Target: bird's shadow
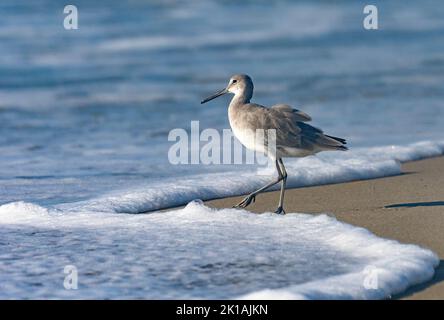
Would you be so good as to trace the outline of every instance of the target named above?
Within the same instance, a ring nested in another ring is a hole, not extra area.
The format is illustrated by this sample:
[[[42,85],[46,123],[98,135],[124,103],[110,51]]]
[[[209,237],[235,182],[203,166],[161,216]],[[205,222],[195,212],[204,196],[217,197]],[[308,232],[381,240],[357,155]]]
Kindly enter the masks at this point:
[[[444,201],[435,201],[431,202],[421,202],[405,203],[393,204],[385,206],[384,208],[405,208],[405,207],[409,208],[418,207],[427,207],[440,206],[444,206]]]
[[[392,299],[401,299],[407,297],[416,293],[422,291],[431,286],[439,283],[443,281],[444,281],[444,260],[440,260],[440,264],[436,267],[434,277],[430,280],[424,283],[416,285],[399,294],[393,296]]]

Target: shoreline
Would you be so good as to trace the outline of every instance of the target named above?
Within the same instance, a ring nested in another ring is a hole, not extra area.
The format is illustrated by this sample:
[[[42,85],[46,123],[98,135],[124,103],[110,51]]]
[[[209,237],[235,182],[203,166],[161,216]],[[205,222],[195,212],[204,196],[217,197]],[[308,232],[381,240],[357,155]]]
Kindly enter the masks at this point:
[[[396,240],[406,244],[415,244],[432,250],[440,257],[441,263],[436,269],[434,278],[426,283],[414,286],[392,298],[413,299],[444,299],[444,231],[444,166],[444,156],[403,163],[401,175],[365,180],[360,180],[335,184],[290,189],[286,189],[285,204],[286,212],[299,212],[315,214],[326,213],[333,215],[339,220],[357,226],[366,228],[379,237]],[[273,212],[278,201],[279,191],[270,191],[257,196],[256,201],[246,209],[253,212]],[[242,200],[242,196],[211,200],[205,202],[208,206],[218,208],[228,208]]]

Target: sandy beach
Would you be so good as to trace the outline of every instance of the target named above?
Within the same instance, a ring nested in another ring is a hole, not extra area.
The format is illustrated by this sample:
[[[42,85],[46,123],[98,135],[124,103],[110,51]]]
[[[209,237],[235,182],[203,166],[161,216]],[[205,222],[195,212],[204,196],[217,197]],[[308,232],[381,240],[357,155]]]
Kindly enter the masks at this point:
[[[0,124],[0,299],[124,299],[206,300],[211,299],[365,300],[380,299],[444,299],[444,118],[444,1],[378,1],[371,5],[358,1],[107,1],[106,9],[96,0],[70,4],[46,0],[29,1],[3,0],[0,4]],[[284,217],[272,213],[278,208],[279,186],[256,197],[256,202],[244,210],[231,209],[248,193],[270,182],[276,172],[263,155],[265,139],[269,148],[276,141],[288,175]],[[320,151],[333,151],[299,159],[285,158]]]
[[[286,197],[286,212],[327,213],[334,215],[337,219],[350,224],[363,227],[382,237],[396,240],[403,243],[415,244],[431,249],[440,256],[441,263],[437,269],[434,278],[429,282],[411,288],[406,292],[394,298],[409,299],[444,299],[444,190],[444,157],[426,159],[402,164],[403,174],[396,176],[337,184],[287,190]],[[256,202],[247,209],[256,212],[274,211],[278,198],[278,193],[274,191],[265,193],[257,197]],[[208,201],[207,205],[219,208],[229,207],[240,201],[242,196]]]

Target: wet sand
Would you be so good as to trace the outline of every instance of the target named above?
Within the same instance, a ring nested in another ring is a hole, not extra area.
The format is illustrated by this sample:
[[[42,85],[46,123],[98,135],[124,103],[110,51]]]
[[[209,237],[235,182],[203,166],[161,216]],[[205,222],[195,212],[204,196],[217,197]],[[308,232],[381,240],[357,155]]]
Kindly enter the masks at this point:
[[[380,237],[394,239],[404,243],[416,244],[430,249],[439,255],[441,262],[433,279],[427,283],[413,287],[401,295],[394,298],[417,299],[444,299],[444,157],[438,157],[403,164],[403,174],[398,176],[313,187],[291,189],[286,191],[285,206],[286,212],[322,213],[331,213],[339,220],[368,229]],[[279,192],[273,191],[258,196],[255,203],[249,206],[248,210],[256,212],[274,211],[279,197]],[[233,197],[209,201],[207,205],[219,208],[229,207],[238,202],[244,197]]]

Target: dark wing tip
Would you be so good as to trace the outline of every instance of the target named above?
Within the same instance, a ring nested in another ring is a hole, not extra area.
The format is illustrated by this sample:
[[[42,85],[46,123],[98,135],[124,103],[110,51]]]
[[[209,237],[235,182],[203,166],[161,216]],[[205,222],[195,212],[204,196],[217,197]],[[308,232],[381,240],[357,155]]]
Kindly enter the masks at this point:
[[[333,136],[328,135],[324,135],[327,136],[329,138],[333,139],[343,144],[347,144],[347,143],[346,139],[341,138]]]

